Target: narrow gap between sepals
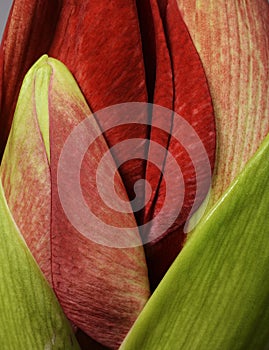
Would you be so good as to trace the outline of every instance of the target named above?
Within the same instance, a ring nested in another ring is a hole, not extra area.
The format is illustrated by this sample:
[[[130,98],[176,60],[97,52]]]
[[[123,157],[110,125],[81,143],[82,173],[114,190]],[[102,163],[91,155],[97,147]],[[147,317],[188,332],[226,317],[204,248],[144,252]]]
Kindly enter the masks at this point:
[[[167,5],[168,5],[167,1],[160,1],[156,0],[159,10],[162,22],[164,34],[166,39],[166,43],[170,60],[171,69],[172,77],[172,98],[171,125],[170,130],[167,141],[167,148],[164,156],[162,168],[160,177],[152,203],[148,213],[148,217],[152,219],[154,214],[155,209],[159,194],[160,187],[163,179],[163,175],[165,170],[166,163],[171,137],[174,121],[173,123],[174,117],[174,108],[175,90],[173,63],[171,57],[167,30],[166,25],[166,15]]]
[[[153,104],[156,79],[156,40],[154,24],[152,11],[151,7],[150,0],[136,0],[136,5],[140,31],[145,71],[145,75],[148,98],[149,107],[148,105],[148,123],[146,137],[150,142],[152,118]],[[144,224],[145,198],[145,188],[144,190],[144,208],[139,212],[134,214],[137,222],[138,222],[139,231],[143,243],[143,234],[140,230],[139,226]],[[145,163],[145,171],[144,176],[146,177],[147,162],[149,151],[149,141],[146,145],[145,154],[146,158]]]
[[[137,13],[138,17],[141,36],[142,47],[145,70],[146,83],[148,95],[148,102],[153,103],[154,94],[156,77],[156,51],[155,32],[151,7],[150,0],[136,0]]]
[[[167,148],[164,157],[160,176],[158,184],[156,190],[155,195],[150,206],[147,217],[151,220],[153,219],[157,203],[162,182],[163,181],[167,158],[174,122],[174,110],[175,96],[175,92],[174,71],[173,64],[169,42],[169,37],[167,32],[166,21],[166,13],[168,4],[166,0],[163,1],[157,0],[159,10],[166,42],[171,67],[172,89],[172,96],[171,121],[170,132],[167,139]],[[152,246],[156,247],[157,250],[160,246],[163,236],[153,242],[147,243],[144,247],[147,264],[149,267],[149,273],[150,289],[152,294],[157,287],[159,282],[159,278],[155,276],[154,267],[152,267],[152,261],[154,264],[154,257],[150,255],[152,255]],[[172,231],[171,233],[164,237],[164,245],[161,249],[165,249],[165,246],[170,240],[174,235]],[[160,275],[164,275],[166,271],[162,271]],[[160,258],[162,256],[160,253]]]

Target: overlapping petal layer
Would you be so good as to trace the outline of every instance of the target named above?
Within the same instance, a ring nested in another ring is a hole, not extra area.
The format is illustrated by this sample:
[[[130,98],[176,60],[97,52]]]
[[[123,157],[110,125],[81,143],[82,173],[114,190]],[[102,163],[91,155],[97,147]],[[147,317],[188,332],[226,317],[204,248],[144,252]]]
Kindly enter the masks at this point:
[[[3,148],[8,134],[19,89],[24,75],[39,55],[46,52],[62,61],[70,70],[76,79],[91,109],[95,112],[102,108],[122,102],[152,102],[174,110],[187,120],[199,135],[208,153],[212,169],[214,164],[215,130],[211,100],[202,65],[174,0],[164,1],[151,0],[142,2],[133,0],[102,3],[98,1],[65,0],[55,3],[29,0],[22,2],[15,0],[12,8],[1,49],[0,58],[2,66],[2,106],[1,115]],[[173,228],[163,234],[163,239],[146,247],[149,274],[153,289],[159,281],[181,248],[184,237],[182,227],[192,208],[197,187],[195,172],[191,159],[181,146],[170,141],[171,135],[141,124],[120,127],[107,131],[104,135],[110,148],[124,139],[141,138],[140,153],[143,159],[151,159],[152,149],[142,140],[148,138],[161,144],[165,150],[159,156],[165,173],[167,149],[175,155],[182,170],[186,186],[184,204]],[[157,215],[163,205],[165,194],[165,184],[162,173],[145,160],[134,159],[121,165],[119,171],[130,199],[134,196],[134,183],[143,177],[150,182],[152,187],[152,196],[144,210],[135,214],[138,225],[149,221]],[[143,116],[146,124],[160,117],[153,110]],[[204,188],[195,204],[195,208],[200,204],[208,188],[206,181]],[[169,126],[173,135],[173,111],[164,124]],[[178,209],[177,205],[172,204],[166,216],[171,217]],[[143,232],[151,241],[156,231],[153,226],[149,232]],[[113,152],[117,164],[126,156]],[[143,189],[140,194],[141,202],[146,196]]]
[[[91,127],[85,130],[91,135],[99,128],[71,74],[60,62],[44,56],[37,62],[26,76],[19,99],[12,128],[1,167],[1,175],[9,207],[32,252],[55,291],[67,316],[77,325],[98,341],[112,348],[118,346],[143,307],[149,295],[147,269],[142,245],[126,249],[112,248],[95,243],[76,230],[69,221],[63,210],[58,192],[57,174],[59,157],[66,139],[74,128],[88,116]],[[129,236],[139,244],[140,240],[133,215],[123,216],[109,216],[97,194],[91,186],[91,180],[95,176],[97,156],[108,149],[102,136],[94,146],[96,153],[91,153],[92,149],[86,154],[81,171],[81,183],[85,190],[84,195],[87,202],[91,203],[104,220],[114,220],[119,225],[129,223]],[[126,199],[126,193],[119,175],[116,180],[118,190]],[[102,237],[103,232],[93,227],[93,235],[98,234]],[[108,166],[114,168],[112,157]]]
[[[125,350],[130,350],[143,348],[151,350],[174,349],[189,349],[198,350],[219,349],[226,350],[259,349],[263,350],[268,347],[269,332],[268,328],[269,320],[269,282],[268,278],[269,256],[269,228],[268,224],[269,190],[268,186],[269,176],[269,136],[268,134],[261,146],[226,192],[201,221],[143,310],[120,349]]]
[[[0,329],[1,349],[8,350],[13,348],[20,349],[31,349],[29,348],[41,349],[55,347],[70,350],[78,350],[79,346],[56,298],[33,258],[30,251],[26,245],[20,232],[8,207],[1,181],[0,182],[0,232],[1,236],[0,259],[0,274],[1,278],[0,291]]]

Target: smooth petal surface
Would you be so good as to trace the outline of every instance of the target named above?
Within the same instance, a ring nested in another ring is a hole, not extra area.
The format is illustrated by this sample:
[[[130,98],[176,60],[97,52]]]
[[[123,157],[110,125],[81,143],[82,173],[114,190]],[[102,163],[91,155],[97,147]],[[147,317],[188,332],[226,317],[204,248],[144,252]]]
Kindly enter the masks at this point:
[[[50,349],[57,349],[78,350],[79,348],[70,326],[64,315],[60,306],[54,294],[42,274],[25,243],[19,230],[12,216],[6,201],[1,181],[0,182],[0,233],[1,237],[0,256],[0,275],[1,279],[0,290],[0,329],[1,349],[5,350],[16,349],[35,349],[39,350]]]
[[[9,17],[3,37],[0,49],[0,144],[0,159],[1,159],[9,133],[18,96],[24,76],[36,60],[49,49],[58,18],[61,0],[50,1],[36,0],[37,1],[27,0],[23,1],[15,0],[11,9]]]
[[[269,149],[269,137],[268,135],[261,147],[232,185],[197,227],[172,266],[158,287],[139,317],[120,349],[129,350],[144,348],[149,350],[178,349],[206,350],[211,349],[221,350],[266,349],[268,345],[269,333],[268,327],[269,321],[269,282],[268,278],[269,260],[269,228],[268,221],[269,199],[269,165],[268,161]]]
[[[8,193],[7,200],[24,231],[30,230],[27,239],[35,257],[42,255],[45,266],[49,265],[51,274],[51,283],[68,318],[93,338],[111,348],[117,348],[146,302],[149,292],[146,263],[142,246],[127,249],[111,248],[94,242],[76,230],[66,216],[58,194],[58,161],[67,137],[80,122],[89,116],[90,126],[85,132],[95,135],[99,128],[80,91],[73,77],[63,64],[56,60],[44,56],[34,66],[26,76],[22,89],[21,103],[16,110],[14,122],[2,166],[2,173]],[[126,231],[139,244],[140,240],[133,215],[122,216],[107,212],[107,208],[101,201],[94,185],[95,175],[99,157],[108,150],[105,140],[101,136],[86,154],[81,169],[81,184],[84,198],[96,215],[108,223],[133,227]],[[128,199],[119,175],[116,175],[116,183],[122,198]],[[90,227],[93,237],[109,233],[102,232],[103,227]],[[41,219],[44,226],[36,235],[32,229]],[[110,156],[109,169],[116,166]],[[106,187],[107,174],[103,174],[103,182]],[[86,135],[82,135],[77,141],[78,146]],[[74,147],[74,157],[79,148]],[[68,172],[73,163],[68,163]]]
[[[229,185],[244,167],[246,163],[256,151],[269,129],[269,3],[265,0],[258,0],[254,2],[243,0],[234,2],[227,0],[209,1],[199,0],[177,0],[178,6],[187,25],[195,45],[201,58],[209,84],[215,109],[218,134],[218,143],[216,167],[211,196],[211,204],[215,203]]]

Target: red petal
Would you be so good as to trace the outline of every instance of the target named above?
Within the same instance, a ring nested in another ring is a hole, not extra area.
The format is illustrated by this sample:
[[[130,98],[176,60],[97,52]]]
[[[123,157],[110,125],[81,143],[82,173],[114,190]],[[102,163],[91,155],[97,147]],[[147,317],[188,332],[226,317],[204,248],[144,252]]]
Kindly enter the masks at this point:
[[[211,169],[213,169],[215,155],[215,124],[211,98],[202,64],[185,25],[179,12],[175,0],[168,0],[167,5],[161,1],[161,6],[168,47],[172,64],[174,91],[174,110],[190,124],[197,134],[205,147],[211,165]],[[151,283],[154,288],[158,283],[167,269],[178,253],[185,238],[182,227],[187,218],[194,204],[196,208],[200,205],[206,194],[209,189],[209,181],[208,177],[204,177],[204,183],[198,184],[202,189],[194,203],[197,187],[197,180],[193,163],[198,162],[198,159],[191,159],[182,146],[172,137],[168,149],[174,156],[182,170],[185,185],[184,200],[181,212],[173,226],[164,234],[164,238],[158,243],[154,242],[145,247]],[[166,189],[164,180],[165,176],[174,176],[167,174],[164,168],[164,176],[160,185],[151,217],[156,216],[148,236],[154,238],[155,228],[164,224],[158,220],[158,212],[163,204],[166,192],[173,189]],[[177,205],[171,203],[171,211],[166,216],[173,215],[178,209]],[[151,139],[162,143],[164,147],[167,145],[157,136],[152,135]],[[174,120],[171,135],[175,135],[180,132],[174,124]],[[201,158],[199,161],[201,168],[207,159]],[[199,145],[194,145],[197,149],[197,155],[200,152]],[[180,180],[175,177],[175,182]],[[163,245],[164,249],[160,249]]]
[[[53,285],[59,299],[67,315],[73,322],[94,339],[103,344],[112,348],[117,348],[120,344],[143,307],[149,295],[146,263],[142,246],[123,249],[110,247],[96,243],[82,234],[72,226],[63,209],[59,194],[59,181],[58,164],[62,150],[67,138],[75,127],[88,116],[90,124],[86,134],[81,134],[74,147],[70,162],[65,170],[71,171],[74,164],[73,160],[80,154],[80,146],[83,142],[84,137],[91,134],[95,136],[99,127],[86,104],[76,92],[69,94],[70,78],[62,82],[56,70],[51,81],[49,97],[51,160],[52,194],[52,263]],[[110,226],[132,227],[124,230],[137,245],[140,241],[138,231],[132,213],[124,215],[113,211],[103,204],[96,188],[96,175],[97,167],[102,156],[108,149],[104,138],[100,136],[89,148],[84,157],[80,171],[80,182],[85,200],[95,215]],[[103,224],[98,226],[90,222],[86,229],[90,230],[90,238],[94,237],[101,238],[106,235],[110,238],[110,233]],[[101,173],[104,192],[109,184],[110,170],[116,168],[111,156],[106,164],[107,172]],[[124,186],[117,172],[115,178],[115,186],[123,199],[127,199]],[[75,201],[72,208],[81,222],[86,219],[81,212],[77,210],[79,203]],[[71,182],[66,184],[68,190],[74,185],[71,177]],[[53,67],[57,63],[50,61]]]
[[[49,1],[35,0],[37,1],[27,0],[23,1],[19,0],[14,0],[7,23],[0,49],[0,141],[0,159],[1,159],[9,133],[19,92],[24,76],[33,64],[40,56],[48,51],[54,32],[58,17],[61,0]]]
[[[136,101],[147,102],[147,95],[141,39],[136,7],[134,0],[120,0],[102,3],[98,0],[65,1],[62,10],[50,54],[63,62],[70,70],[78,82],[91,109],[95,112],[105,107],[119,103]],[[130,164],[125,164],[119,169],[130,198],[133,193],[133,184],[145,174],[145,162],[133,160]],[[137,127],[129,126],[115,129],[105,133],[105,137],[110,147],[118,143],[123,139],[135,137],[145,138],[147,134],[147,128],[138,125]],[[141,144],[141,154],[146,156],[146,151]],[[115,159],[120,162],[121,155],[114,154]]]
[[[173,111],[173,100],[174,96],[172,71],[171,62],[162,21],[159,10],[158,4],[156,0],[149,0],[147,1],[138,1],[138,8],[140,15],[140,26],[142,33],[144,56],[146,71],[148,75],[148,90],[150,86],[149,97],[149,102],[165,107]],[[161,171],[150,162],[147,162],[146,175],[146,179],[151,185],[152,192],[151,197],[144,210],[142,222],[146,222],[150,219],[156,199],[159,184],[161,180]],[[161,133],[153,127],[149,131],[149,139],[156,140],[163,146],[163,152],[159,152],[159,162],[164,165],[169,141],[169,135],[165,133]],[[153,125],[154,123],[153,117],[160,119],[158,108],[153,107],[150,116]],[[163,121],[165,127],[171,128],[172,124],[172,111],[170,116]],[[150,144],[147,156],[148,160],[152,159],[152,148]]]
[[[252,2],[244,0],[239,1],[219,0],[211,0],[207,2],[192,0],[178,0],[178,5],[187,24],[191,35],[197,48],[206,72],[216,113],[216,119],[218,134],[218,147],[216,167],[212,185],[211,200],[211,206],[219,199],[231,183],[240,173],[249,159],[253,156],[269,131],[269,5],[268,1],[258,0]]]

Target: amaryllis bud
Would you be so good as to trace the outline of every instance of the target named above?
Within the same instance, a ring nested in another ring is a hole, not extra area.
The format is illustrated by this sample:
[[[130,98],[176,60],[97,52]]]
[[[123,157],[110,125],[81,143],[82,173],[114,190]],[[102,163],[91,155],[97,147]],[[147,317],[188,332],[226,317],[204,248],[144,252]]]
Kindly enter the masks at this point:
[[[198,134],[205,146],[213,169],[215,150],[215,127],[211,99],[202,65],[174,0],[161,4],[154,0],[135,3],[129,0],[116,2],[104,7],[97,1],[83,1],[83,7],[78,0],[75,5],[65,4],[61,14],[50,53],[66,64],[77,80],[91,108],[95,112],[104,107],[122,102],[153,102],[173,110],[187,120]],[[145,234],[152,242],[145,247],[151,285],[154,289],[180,250],[185,237],[183,226],[193,206],[196,188],[196,179],[192,161],[176,143],[170,143],[170,138],[173,133],[173,113],[163,122],[170,127],[170,133],[165,134],[150,126],[146,128],[142,125],[118,127],[103,134],[110,148],[123,140],[138,137],[142,139],[148,138],[161,144],[164,149],[162,160],[164,173],[167,150],[176,155],[183,174],[186,187],[183,208],[172,229],[166,232],[157,240],[153,239],[155,231],[154,226]],[[151,147],[140,143],[141,153],[148,161],[134,160],[124,163],[119,170],[130,199],[132,199],[134,183],[141,178],[148,180],[152,189],[152,196],[143,211],[136,213],[136,219],[139,225],[146,223],[156,216],[164,202],[165,186],[162,173],[151,165]],[[154,124],[153,118],[160,118],[155,110],[145,115],[144,122]],[[172,205],[166,215],[171,217],[178,208]],[[196,203],[197,207],[206,195],[207,188]],[[121,164],[122,154],[114,154],[115,159]],[[142,193],[142,199],[147,195]],[[98,121],[103,128],[102,121]]]
[[[141,210],[134,213],[138,226],[146,224],[156,217],[164,205],[166,191],[164,178],[167,174],[166,158],[168,153],[172,153],[182,171],[184,182],[184,202],[178,213],[178,205],[172,203],[161,221],[156,219],[151,227],[145,232],[139,232],[149,243],[145,248],[151,287],[155,288],[179,252],[186,236],[183,229],[185,222],[201,203],[209,188],[207,175],[203,182],[204,190],[197,195],[198,189],[195,166],[187,151],[173,137],[177,132],[174,121],[174,111],[187,121],[197,134],[206,150],[213,171],[215,152],[215,126],[210,94],[202,64],[179,12],[175,0],[164,1],[150,0],[143,1],[119,0],[105,4],[95,0],[58,1],[56,6],[57,14],[48,18],[51,8],[46,0],[46,11],[40,11],[41,2],[29,0],[23,4],[15,0],[4,38],[0,60],[9,64],[3,66],[3,76],[15,64],[18,69],[13,71],[17,79],[15,84],[13,79],[3,81],[3,99],[7,113],[2,115],[3,130],[7,135],[13,111],[11,103],[7,97],[6,86],[16,96],[22,77],[18,72],[27,70],[36,57],[36,52],[32,48],[38,40],[42,41],[37,53],[47,53],[60,60],[70,69],[83,93],[89,106],[93,112],[119,103],[142,102],[150,102],[168,108],[172,112],[163,120],[162,131],[165,127],[170,130],[165,133],[154,127],[155,121],[159,122],[161,118],[156,108],[144,114],[140,124],[124,125],[104,132],[104,138],[110,148],[127,139],[142,139],[141,143],[136,145],[142,157],[122,163],[127,154],[112,153],[117,164],[121,164],[119,172],[130,200],[134,199],[134,187],[137,180],[145,179],[151,184],[151,195],[149,200]],[[159,156],[160,170],[150,163],[150,159],[154,156],[151,145],[143,141],[147,139],[159,143],[163,149]],[[177,213],[172,227],[168,228],[156,240],[156,227],[161,227]],[[19,43],[19,48],[28,52],[28,60],[23,60],[23,54],[14,57],[13,53],[17,46],[17,39],[20,35],[22,38]],[[24,22],[23,32],[16,23],[17,13],[23,18],[28,16],[30,7],[30,20]],[[40,28],[31,35],[37,21],[50,23],[50,30]],[[148,196],[147,187],[141,189],[139,195],[141,203]],[[102,130],[104,126],[97,116],[97,120]],[[201,165],[205,161],[202,156]],[[30,45],[29,53],[26,49]]]
[[[268,1],[218,1],[178,0],[177,2],[202,61],[208,79],[217,118],[218,146],[216,168],[211,195],[211,208],[196,228],[172,266],[143,310],[138,320],[121,347],[122,350],[130,350],[134,348],[159,349],[167,348],[176,349],[267,349],[269,337],[268,329],[269,319],[268,307],[269,285],[267,276],[269,263],[268,217],[269,199],[268,183],[269,125],[268,93],[269,89],[269,5]]]
[[[268,58],[269,6],[267,1],[258,0],[250,5],[249,1],[143,0],[119,0],[105,3],[95,0],[23,1],[15,0],[11,12],[0,51],[0,80],[1,86],[0,147],[4,149],[20,87],[25,73],[41,54],[46,53],[56,58],[42,57],[26,76],[16,109],[14,121],[1,166],[1,176],[4,192],[0,188],[0,209],[8,218],[0,228],[18,232],[16,222],[33,254],[58,297],[66,314],[75,326],[103,345],[113,349],[118,347],[141,311],[137,321],[122,345],[122,349],[147,349],[180,348],[203,349],[265,348],[268,335],[268,234],[267,215],[269,203],[268,180],[268,136],[254,157],[253,155],[269,130],[268,113]],[[208,81],[217,118],[218,144],[217,162],[210,205],[215,204],[200,223],[180,254],[189,220],[200,205],[208,192],[215,159],[215,125]],[[176,260],[148,302],[150,284],[153,291],[178,254]],[[49,346],[56,342],[50,337]],[[253,156],[239,176],[246,163]]]

